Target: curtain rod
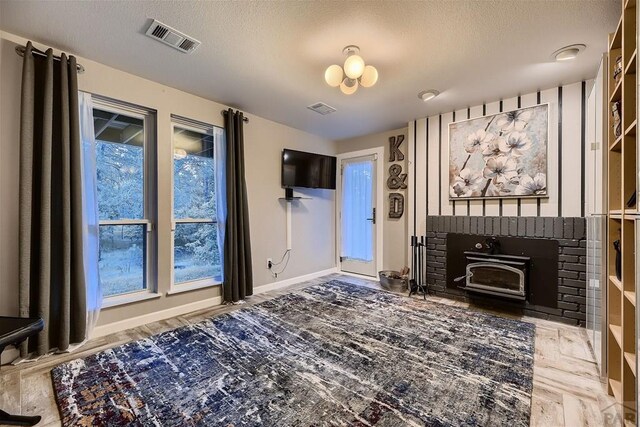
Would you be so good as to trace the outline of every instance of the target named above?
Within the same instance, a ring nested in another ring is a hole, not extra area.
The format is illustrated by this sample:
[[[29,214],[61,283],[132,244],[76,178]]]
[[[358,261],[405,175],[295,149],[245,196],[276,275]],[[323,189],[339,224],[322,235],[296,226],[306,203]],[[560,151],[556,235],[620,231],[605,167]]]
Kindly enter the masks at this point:
[[[34,56],[47,57],[46,53],[34,47],[32,47],[32,53]],[[24,55],[26,51],[26,47],[24,46],[18,46],[14,49],[19,56],[24,57]],[[85,71],[85,68],[80,64],[76,64],[77,71],[80,75],[81,74]],[[53,56],[54,60],[60,61],[60,57],[55,55]]]
[[[249,118],[245,116],[243,116],[243,120],[246,124],[247,123],[249,122]],[[224,115],[228,113],[228,110],[222,110],[221,113],[222,114]]]

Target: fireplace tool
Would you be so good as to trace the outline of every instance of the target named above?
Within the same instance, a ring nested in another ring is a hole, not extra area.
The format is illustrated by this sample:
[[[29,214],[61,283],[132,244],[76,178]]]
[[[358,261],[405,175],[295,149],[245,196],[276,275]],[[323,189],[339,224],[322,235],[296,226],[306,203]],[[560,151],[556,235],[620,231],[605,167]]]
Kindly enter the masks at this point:
[[[424,254],[425,240],[424,236],[420,236],[420,240],[417,236],[411,236],[412,256],[412,277],[410,280],[409,285],[410,291],[409,296],[415,294],[422,293],[426,301],[427,290],[426,285],[424,282]]]

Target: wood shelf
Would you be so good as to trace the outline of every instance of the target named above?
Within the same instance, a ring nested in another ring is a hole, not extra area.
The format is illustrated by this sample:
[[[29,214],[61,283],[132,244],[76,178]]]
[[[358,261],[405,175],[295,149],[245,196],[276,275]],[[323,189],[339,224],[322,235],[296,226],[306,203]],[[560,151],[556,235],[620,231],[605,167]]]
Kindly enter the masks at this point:
[[[636,292],[634,291],[624,291],[624,295],[627,300],[634,306],[636,305]]]
[[[609,385],[611,389],[616,400],[621,402],[622,396],[622,384],[619,380],[609,379]]]
[[[615,339],[616,343],[617,343],[619,348],[622,348],[622,327],[620,326],[611,324],[609,327],[610,330]]]
[[[609,146],[610,151],[619,152],[621,152],[622,148],[622,144],[621,144],[623,137],[623,135],[621,135],[615,139],[613,143]]]
[[[640,230],[635,221],[640,220],[640,207],[626,208],[625,203],[631,194],[639,190],[638,181],[640,166],[637,156],[640,152],[637,140],[637,95],[638,81],[637,77],[638,45],[636,38],[638,29],[636,0],[623,0],[620,11],[621,17],[614,33],[610,34],[608,40],[609,50],[602,76],[605,82],[602,96],[604,113],[608,118],[605,127],[607,145],[609,149],[607,153],[606,191],[608,195],[609,217],[606,242],[601,243],[606,255],[606,265],[608,278],[606,307],[602,308],[607,312],[606,347],[606,370],[608,378],[608,391],[618,403],[635,402],[638,393],[636,377],[637,350],[636,331],[636,296],[638,291],[635,274],[640,271],[640,264],[636,265],[636,253],[640,253],[637,241]],[[622,280],[616,277],[616,252],[612,245],[617,239],[621,247]],[[622,135],[614,136],[613,106],[617,101],[622,128]],[[614,79],[618,57],[622,63],[621,75]],[[635,411],[636,407],[626,407],[625,414]]]
[[[622,284],[620,280],[614,275],[610,275],[609,278],[610,282],[615,286],[622,292]]]
[[[621,18],[613,35],[611,38],[611,42],[608,50],[612,50],[617,49],[622,47],[622,25],[623,21],[621,15]],[[615,62],[615,57],[614,60]]]
[[[623,76],[620,76],[620,77],[615,86],[610,98],[610,102],[612,103],[616,101],[620,101],[622,98],[622,86]]]
[[[634,353],[628,352],[624,352],[624,357],[634,376],[636,376],[636,356]]]
[[[636,134],[636,129],[637,119],[633,119],[635,120],[626,128],[624,133],[626,137],[627,136],[635,136]]]
[[[627,75],[631,75],[636,74],[636,67],[637,47],[632,54],[627,65],[625,67],[624,74]]]

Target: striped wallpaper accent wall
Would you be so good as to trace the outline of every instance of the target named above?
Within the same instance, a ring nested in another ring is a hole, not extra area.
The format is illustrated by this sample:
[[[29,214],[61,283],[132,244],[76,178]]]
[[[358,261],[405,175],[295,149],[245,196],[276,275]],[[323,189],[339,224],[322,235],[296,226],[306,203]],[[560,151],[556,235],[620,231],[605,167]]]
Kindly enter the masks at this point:
[[[592,81],[583,81],[576,83],[469,107],[416,120],[409,123],[409,168],[413,168],[412,177],[413,191],[409,191],[407,203],[416,234],[424,234],[427,215],[477,216],[572,217],[584,216],[585,193],[584,182],[586,97]],[[547,182],[549,199],[521,199],[449,201],[449,169],[448,134],[449,124],[457,120],[463,120],[535,105],[548,102],[550,118],[548,152],[548,167]]]

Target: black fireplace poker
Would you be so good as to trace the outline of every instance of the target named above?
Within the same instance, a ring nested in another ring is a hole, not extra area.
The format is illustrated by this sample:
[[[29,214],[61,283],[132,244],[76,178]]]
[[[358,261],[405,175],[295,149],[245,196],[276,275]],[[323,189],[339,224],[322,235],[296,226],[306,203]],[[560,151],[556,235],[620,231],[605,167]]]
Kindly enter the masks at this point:
[[[409,296],[415,294],[422,293],[425,300],[426,300],[427,290],[426,284],[424,282],[424,258],[425,236],[420,236],[419,240],[417,236],[411,236],[412,256],[412,277],[410,281],[410,289]]]

